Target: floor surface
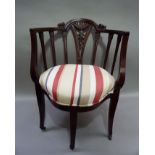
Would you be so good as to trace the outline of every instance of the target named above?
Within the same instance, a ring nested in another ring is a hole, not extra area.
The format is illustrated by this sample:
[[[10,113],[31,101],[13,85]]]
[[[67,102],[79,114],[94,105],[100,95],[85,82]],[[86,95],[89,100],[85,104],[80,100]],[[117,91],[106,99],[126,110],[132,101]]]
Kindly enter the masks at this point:
[[[46,119],[45,124],[47,128],[47,131],[43,132],[39,129],[39,119],[36,98],[28,96],[26,97],[16,97],[16,155],[69,155],[71,154],[82,155],[139,155],[139,128],[138,124],[139,116],[139,104],[138,95],[132,94],[134,95],[122,95],[119,101],[115,117],[113,132],[113,138],[110,142],[107,137],[107,122],[108,102],[103,103],[100,107],[95,110],[91,112],[83,113],[78,114],[78,125],[76,141],[76,147],[74,151],[69,150],[69,113],[59,110],[52,106],[48,100],[46,102]]]

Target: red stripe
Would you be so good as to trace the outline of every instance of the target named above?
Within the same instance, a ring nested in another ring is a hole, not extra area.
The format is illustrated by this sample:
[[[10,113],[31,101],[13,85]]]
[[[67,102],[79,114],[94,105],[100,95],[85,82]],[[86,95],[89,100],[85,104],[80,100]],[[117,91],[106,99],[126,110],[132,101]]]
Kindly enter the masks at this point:
[[[70,104],[72,107],[74,97],[75,87],[76,80],[77,74],[78,65],[76,65],[76,69],[75,69],[73,83],[72,88],[71,99]]]
[[[53,98],[56,102],[57,100],[57,89],[60,77],[61,77],[61,74],[65,66],[66,65],[61,65],[57,73],[56,74],[55,78],[54,79],[52,91],[53,95]]]
[[[103,79],[102,74],[99,68],[100,67],[94,66],[95,75],[96,79],[96,93],[94,98],[93,103],[94,104],[98,103],[102,93],[103,89]]]

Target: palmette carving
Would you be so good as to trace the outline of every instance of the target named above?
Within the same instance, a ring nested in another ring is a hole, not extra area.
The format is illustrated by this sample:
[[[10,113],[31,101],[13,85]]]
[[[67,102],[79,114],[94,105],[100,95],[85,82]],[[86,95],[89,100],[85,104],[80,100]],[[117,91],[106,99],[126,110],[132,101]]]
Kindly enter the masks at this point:
[[[67,32],[71,30],[71,31],[73,35],[76,51],[76,63],[83,63],[83,56],[86,44],[89,36],[92,31],[95,32],[96,36],[94,41],[95,41],[93,49],[93,56],[96,52],[94,51],[98,48],[95,47],[97,46],[100,34],[100,32],[105,30],[106,28],[105,26],[100,24],[98,25],[94,22],[92,20],[86,19],[76,19],[74,20],[70,20],[69,22],[65,23],[59,23],[58,26],[60,28],[63,35],[64,44],[65,44],[67,48],[67,46],[66,41],[67,43]],[[67,49],[65,49],[65,55],[67,55]],[[93,64],[95,59],[94,60],[94,57],[92,60]],[[68,59],[67,61],[65,57],[65,62],[68,62]]]
[[[87,40],[92,28],[92,25],[89,24],[85,22],[75,22],[71,27],[71,28],[74,38],[76,46],[76,50],[78,59],[78,62],[81,62],[82,60],[83,55],[85,47]]]

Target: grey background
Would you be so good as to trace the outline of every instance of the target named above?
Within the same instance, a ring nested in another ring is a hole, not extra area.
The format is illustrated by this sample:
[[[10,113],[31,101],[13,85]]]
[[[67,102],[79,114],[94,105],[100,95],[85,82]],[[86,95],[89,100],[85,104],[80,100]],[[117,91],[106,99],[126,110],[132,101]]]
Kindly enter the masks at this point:
[[[79,0],[25,0],[16,0],[16,36],[15,40],[16,52],[16,125],[16,154],[22,155],[27,154],[65,154],[72,153],[68,148],[69,139],[68,134],[64,128],[68,130],[68,114],[60,111],[51,106],[47,100],[47,116],[46,123],[49,128],[49,132],[43,133],[38,129],[38,114],[34,89],[33,84],[31,81],[29,73],[30,55],[30,43],[29,28],[36,27],[56,26],[56,24],[63,21],[65,22],[73,18],[77,18],[81,17],[85,18],[89,18],[99,23],[105,24],[108,28],[122,30],[130,31],[130,36],[128,48],[127,62],[126,81],[125,85],[122,90],[118,108],[116,114],[116,119],[114,127],[114,137],[112,142],[110,142],[105,138],[106,134],[106,121],[101,120],[101,118],[98,113],[106,118],[107,108],[108,104],[105,104],[98,109],[91,113],[80,114],[78,131],[77,146],[76,154],[111,154],[126,155],[131,154],[135,155],[138,154],[138,102],[139,80],[139,29],[138,31],[139,24],[138,11],[139,13],[138,0],[91,0],[87,1]],[[71,52],[72,50],[72,46],[70,46]],[[58,59],[61,59],[60,54]]]

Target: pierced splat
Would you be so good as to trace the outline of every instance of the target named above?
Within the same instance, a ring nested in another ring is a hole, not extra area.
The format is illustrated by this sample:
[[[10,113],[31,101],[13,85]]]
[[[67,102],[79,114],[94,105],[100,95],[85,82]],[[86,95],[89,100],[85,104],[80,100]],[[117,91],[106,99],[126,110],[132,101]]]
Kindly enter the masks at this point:
[[[73,25],[72,23],[71,30],[72,31],[75,42],[76,48],[77,59],[77,63],[82,63],[82,60],[85,47],[87,40],[92,28],[92,25],[89,24],[85,22],[75,22]]]

